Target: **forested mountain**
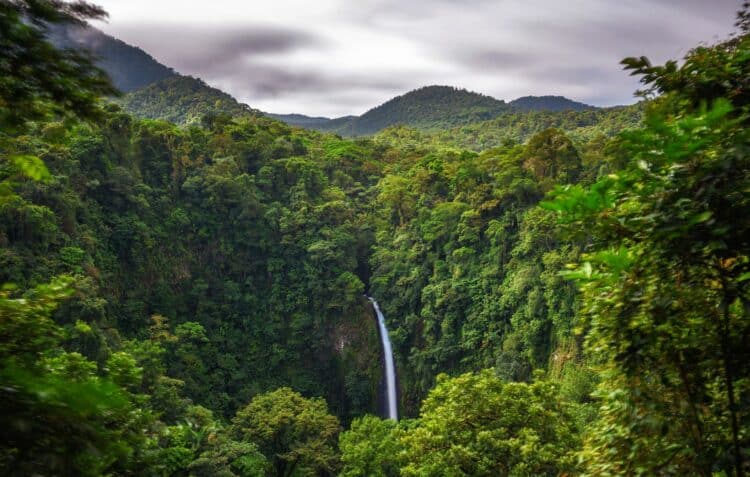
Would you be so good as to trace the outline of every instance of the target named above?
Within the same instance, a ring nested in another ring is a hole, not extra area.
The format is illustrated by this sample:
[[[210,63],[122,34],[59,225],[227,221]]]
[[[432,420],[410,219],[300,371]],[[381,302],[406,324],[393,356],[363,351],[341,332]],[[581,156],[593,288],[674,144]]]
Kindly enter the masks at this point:
[[[595,109],[595,107],[560,96],[525,96],[509,102],[510,107],[519,111],[577,111]]]
[[[270,115],[291,124],[311,129],[336,133],[345,136],[363,136],[373,134],[390,126],[403,125],[423,130],[436,130],[462,124],[466,124],[492,118],[508,108],[504,102],[488,96],[449,86],[426,86],[396,97],[366,112],[360,116],[349,116],[335,119],[313,118],[301,115]]]
[[[334,119],[323,117],[311,117],[300,114],[285,114],[263,113],[268,116],[294,126],[298,126],[307,129],[323,131],[330,130],[334,130],[342,125],[355,119],[355,116],[346,116]]]
[[[97,64],[108,73],[116,87],[127,95],[118,101],[126,111],[143,118],[166,120],[178,124],[196,123],[206,114],[226,113],[231,115],[253,113],[252,109],[225,93],[208,85],[198,78],[180,75],[157,61],[141,49],[125,43],[94,28],[74,25],[57,25],[50,29],[50,39],[60,47],[89,49],[97,59]],[[427,86],[394,98],[360,116],[347,116],[333,119],[322,117],[310,117],[299,114],[282,114],[264,113],[268,116],[303,128],[339,134],[347,137],[370,135],[394,125],[408,126],[423,131],[436,131],[490,120],[504,114],[512,115],[513,110],[520,112],[547,111],[582,111],[596,108],[558,96],[526,96],[507,103],[488,96],[449,86]],[[508,116],[507,122],[517,122],[517,117]],[[481,124],[477,129],[486,130]]]
[[[414,119],[413,127],[394,125],[371,137],[354,139],[293,127],[248,109],[191,77],[175,77],[154,85],[133,108],[181,119],[182,124],[136,117],[107,99],[113,86],[84,56],[51,48],[44,38],[48,23],[76,24],[105,14],[97,7],[61,2],[0,2],[0,69],[0,296],[0,475],[302,477],[653,475],[743,476],[750,472],[750,244],[750,90],[750,11],[743,9],[735,37],[690,51],[683,61],[658,66],[641,57],[623,60],[625,67],[643,79],[645,102],[631,107],[577,111],[518,111],[499,101],[452,88],[430,87],[377,107],[366,127],[374,129],[396,117]],[[372,308],[363,294],[375,296],[385,314],[398,371],[400,421],[379,418],[382,351]],[[442,114],[459,109],[471,123],[453,123]],[[474,121],[493,110],[490,120]]]
[[[266,114],[289,124],[319,131],[332,132],[345,136],[358,136],[371,135],[393,126],[406,126],[422,131],[432,132],[464,126],[505,117],[505,121],[512,122],[519,117],[519,113],[534,112],[559,112],[596,110],[597,108],[559,96],[526,96],[507,103],[488,96],[448,86],[428,86],[404,94],[368,111],[360,116],[349,116],[333,119],[295,114]],[[477,125],[479,129],[484,129],[484,125]]]
[[[71,25],[58,25],[51,29],[50,38],[57,46],[69,48],[87,48],[98,58],[97,64],[108,73],[116,87],[127,95],[117,102],[127,111],[139,117],[165,120],[179,124],[197,123],[203,115],[225,113],[233,115],[257,112],[225,93],[208,85],[198,78],[180,75],[155,60],[141,49],[127,44],[94,28]],[[408,126],[423,131],[434,131],[483,122],[505,114],[512,115],[514,110],[520,112],[547,111],[582,111],[596,108],[558,96],[526,96],[507,103],[488,96],[449,86],[427,86],[394,98],[360,116],[347,116],[333,119],[322,117],[310,117],[299,114],[282,114],[264,113],[268,116],[303,128],[339,134],[347,137],[370,135],[394,125]],[[517,117],[508,116],[507,122],[517,122]],[[478,129],[487,130],[482,124]]]
[[[125,43],[102,32],[96,28],[70,24],[51,26],[49,33],[50,40],[56,45],[62,48],[82,49],[90,51],[96,60],[96,64],[108,74],[116,88],[126,94],[114,100],[126,111],[138,117],[149,119],[159,119],[183,125],[197,123],[206,115],[226,114],[233,116],[259,113],[226,93],[210,86],[200,79],[182,75],[163,65],[141,49]]]
[[[116,88],[125,93],[142,88],[152,83],[171,77],[176,74],[172,69],[160,63],[140,48],[131,45],[104,33],[93,27],[84,27],[73,24],[57,24],[50,29],[49,36],[52,42],[59,47],[65,48],[88,49],[97,60],[97,65],[107,72]]]
[[[311,117],[300,114],[285,114],[263,113],[268,116],[284,122],[290,125],[323,132],[330,132],[346,136],[351,135],[347,132],[352,129],[352,123],[358,118],[355,116],[345,116],[333,119],[324,117]]]
[[[401,124],[421,129],[439,129],[461,124],[466,124],[494,117],[508,107],[504,102],[490,97],[462,89],[446,86],[426,86],[394,98],[370,110],[353,120],[349,130],[339,129],[350,135],[365,135],[372,134],[389,126]]]
[[[552,111],[530,111],[524,112],[510,111],[490,120],[435,132],[430,134],[436,141],[462,148],[480,151],[499,146],[510,141],[521,143],[528,141],[532,136],[549,128],[555,128],[565,131],[579,146],[598,138],[609,138],[625,130],[640,127],[643,117],[644,103],[619,107],[589,109],[578,111],[569,110],[556,112]]]
[[[412,127],[419,140],[480,151],[512,141],[525,142],[533,135],[549,128],[559,128],[581,143],[587,142],[598,136],[609,137],[624,130],[639,125],[642,117],[642,105],[607,108],[567,109],[560,111],[520,111],[515,108],[502,107],[490,120],[463,124],[460,116],[452,116],[446,112],[452,107],[462,108],[454,104],[442,109],[435,109],[435,119],[441,127],[423,127],[424,123],[411,121],[411,126],[398,125],[376,130],[383,138],[394,135],[388,129],[394,127]],[[139,117],[165,120],[179,124],[198,124],[203,116],[214,114],[228,114],[233,116],[262,114],[302,128],[350,136],[362,121],[370,121],[370,111],[361,117],[350,116],[334,119],[319,117],[314,118],[298,114],[280,115],[259,112],[237,101],[229,95],[204,83],[199,79],[186,76],[176,75],[128,94],[116,100],[125,110]],[[419,103],[428,110],[434,98],[442,97],[427,94],[419,99],[410,99],[406,102]],[[386,114],[381,111],[373,115],[382,119]],[[396,107],[388,106],[387,110],[392,112]],[[487,97],[477,95],[483,102]],[[462,125],[452,126],[457,121]],[[459,98],[465,93],[459,92]]]
[[[208,85],[200,79],[181,75],[175,75],[147,86],[115,100],[126,111],[138,117],[150,119],[159,119],[182,125],[197,124],[206,116],[224,114],[231,116],[239,116],[256,115],[260,113],[241,103],[228,94]]]

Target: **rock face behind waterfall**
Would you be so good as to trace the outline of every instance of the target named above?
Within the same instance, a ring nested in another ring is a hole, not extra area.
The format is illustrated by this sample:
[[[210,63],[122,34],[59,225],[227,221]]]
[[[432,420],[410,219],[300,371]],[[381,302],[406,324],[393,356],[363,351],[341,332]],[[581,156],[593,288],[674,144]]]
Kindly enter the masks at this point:
[[[380,388],[383,372],[381,363],[382,347],[377,329],[373,322],[374,315],[372,307],[368,301],[363,298],[360,306],[348,317],[344,319],[333,328],[329,341],[337,356],[335,373],[337,377],[331,381],[339,387],[337,392],[341,397],[339,401],[347,405],[347,409],[336,410],[345,424],[356,415],[373,414],[380,411],[382,393]]]

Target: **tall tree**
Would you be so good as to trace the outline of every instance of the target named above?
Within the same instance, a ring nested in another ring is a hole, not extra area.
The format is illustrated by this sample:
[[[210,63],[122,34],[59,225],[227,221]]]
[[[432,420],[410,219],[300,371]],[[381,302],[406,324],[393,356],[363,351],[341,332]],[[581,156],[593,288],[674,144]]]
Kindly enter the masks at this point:
[[[443,374],[438,379],[438,383],[423,403],[420,419],[413,429],[406,430],[400,441],[404,449],[402,476],[556,476],[574,469],[571,453],[579,440],[565,404],[559,399],[556,386],[548,382],[524,383],[508,383],[496,376],[493,370],[486,370],[479,373],[469,373],[449,379]]]
[[[105,18],[106,14],[103,9],[84,1],[67,2],[60,0],[1,0],[0,6],[0,131],[6,133],[20,130],[30,121],[42,119],[50,115],[69,116],[86,119],[99,116],[98,96],[116,93],[105,73],[94,66],[92,58],[83,51],[57,49],[46,39],[47,29],[50,24],[63,24],[67,23],[84,24],[87,20]]]
[[[587,188],[577,187],[561,189],[547,206],[560,212],[573,231],[593,234],[591,251],[573,277],[580,280],[588,332],[587,349],[605,370],[600,395],[602,400],[601,421],[590,431],[582,457],[591,475],[745,475],[750,467],[750,415],[747,397],[750,387],[750,254],[750,132],[750,96],[747,79],[750,75],[750,45],[745,10],[739,34],[726,42],[694,49],[680,66],[675,62],[655,67],[645,58],[623,60],[626,66],[642,76],[646,94],[659,94],[648,114],[644,128],[624,136],[623,146],[632,159],[630,167]]]
[[[327,406],[324,400],[319,398],[308,399],[288,388],[281,389],[255,397],[245,408],[239,411],[233,421],[232,434],[236,439],[253,442],[272,464],[277,477],[328,475],[334,475],[338,467],[338,457],[336,447],[336,442],[340,426],[337,418],[328,414]]]

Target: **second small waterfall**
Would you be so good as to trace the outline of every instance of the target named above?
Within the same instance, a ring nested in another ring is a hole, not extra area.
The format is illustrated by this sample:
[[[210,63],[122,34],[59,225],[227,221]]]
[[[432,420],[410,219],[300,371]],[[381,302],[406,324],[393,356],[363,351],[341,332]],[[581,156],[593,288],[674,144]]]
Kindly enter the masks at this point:
[[[376,313],[379,327],[384,356],[386,380],[386,392],[388,416],[389,419],[398,420],[398,413],[395,368],[391,344],[383,313],[382,313],[376,300],[370,297],[368,297]]]

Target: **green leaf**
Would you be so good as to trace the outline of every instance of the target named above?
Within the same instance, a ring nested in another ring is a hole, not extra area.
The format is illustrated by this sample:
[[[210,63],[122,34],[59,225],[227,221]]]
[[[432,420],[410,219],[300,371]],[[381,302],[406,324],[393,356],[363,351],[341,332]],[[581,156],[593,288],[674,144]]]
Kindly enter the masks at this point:
[[[38,157],[30,155],[20,155],[11,157],[11,161],[21,174],[33,180],[40,181],[47,181],[51,179],[51,175],[43,161]]]
[[[711,211],[705,211],[701,213],[694,216],[690,221],[691,225],[700,224],[698,223],[703,223],[711,219],[713,215]]]

